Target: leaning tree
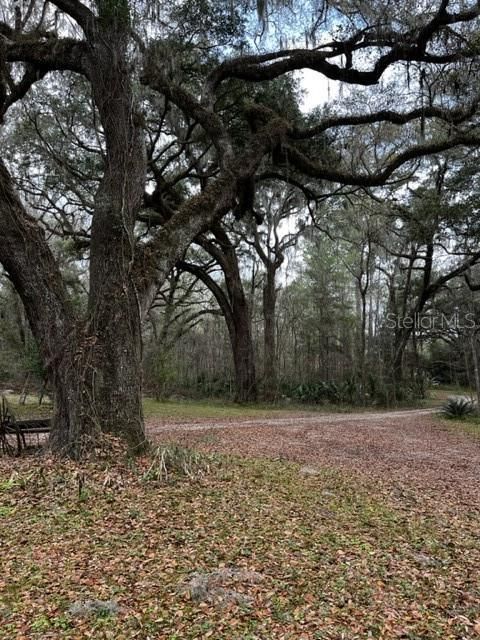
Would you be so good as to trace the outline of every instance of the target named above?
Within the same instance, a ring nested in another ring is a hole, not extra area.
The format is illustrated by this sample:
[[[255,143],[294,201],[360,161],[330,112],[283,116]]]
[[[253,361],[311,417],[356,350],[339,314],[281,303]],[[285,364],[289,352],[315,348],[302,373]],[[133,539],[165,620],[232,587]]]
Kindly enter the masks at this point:
[[[230,13],[248,15],[252,7],[216,2],[217,11],[203,21],[197,11],[209,9],[205,3],[180,2],[169,6],[149,0],[5,0],[0,16],[0,113],[7,145],[11,122],[22,116],[19,107],[39,87],[50,87],[75,75],[83,78],[84,100],[93,99],[95,117],[90,140],[100,137],[101,161],[94,167],[97,172],[87,240],[87,256],[89,268],[88,302],[82,315],[73,306],[58,263],[34,205],[17,186],[15,162],[0,161],[0,261],[21,298],[54,392],[55,410],[50,444],[55,451],[77,457],[92,444],[101,429],[122,435],[136,449],[145,441],[141,399],[141,319],[166,275],[195,237],[235,208],[240,216],[253,211],[254,177],[268,166],[276,166],[287,179],[291,171],[306,178],[369,187],[383,184],[406,163],[457,145],[478,145],[478,138],[469,126],[479,101],[472,88],[478,49],[478,2],[435,1],[426,9],[415,2],[326,2],[298,3],[306,13],[307,45],[299,48],[293,42],[276,50],[273,36],[267,34],[253,53],[254,38],[245,33],[235,44],[223,39],[222,30]],[[366,111],[345,111],[341,103],[306,127],[299,127],[284,110],[257,100],[251,90],[304,68],[347,86],[374,87],[386,76],[394,81],[392,91],[378,91]],[[368,148],[353,159],[344,144],[336,164],[309,150],[312,139],[371,125],[373,129],[387,123],[390,128],[386,143],[369,156]],[[183,180],[181,162],[157,162],[157,146],[176,148],[192,181],[175,207],[165,207],[159,223],[142,232],[149,195],[164,196]],[[415,91],[409,82],[423,87],[431,75],[443,78],[436,91]],[[243,99],[229,105],[228,94],[237,86],[246,87]],[[277,5],[267,5],[262,21],[274,20]],[[242,114],[243,127],[232,125],[232,107]],[[151,121],[158,119],[158,138],[151,138]],[[167,123],[169,139],[162,132]]]

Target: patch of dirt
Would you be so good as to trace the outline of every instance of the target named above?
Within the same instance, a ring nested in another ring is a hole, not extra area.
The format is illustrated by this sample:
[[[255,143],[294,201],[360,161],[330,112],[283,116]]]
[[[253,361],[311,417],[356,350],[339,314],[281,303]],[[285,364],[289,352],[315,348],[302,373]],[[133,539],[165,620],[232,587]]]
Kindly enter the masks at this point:
[[[262,419],[231,419],[227,421],[166,422],[150,421],[148,425],[149,434],[155,441],[175,441],[207,451],[291,460],[309,466],[333,467],[364,474],[375,479],[392,481],[397,486],[412,483],[430,492],[434,491],[466,507],[480,508],[480,493],[478,486],[480,471],[480,440],[463,433],[451,430],[429,410],[419,410],[346,414],[330,414],[304,415]]]

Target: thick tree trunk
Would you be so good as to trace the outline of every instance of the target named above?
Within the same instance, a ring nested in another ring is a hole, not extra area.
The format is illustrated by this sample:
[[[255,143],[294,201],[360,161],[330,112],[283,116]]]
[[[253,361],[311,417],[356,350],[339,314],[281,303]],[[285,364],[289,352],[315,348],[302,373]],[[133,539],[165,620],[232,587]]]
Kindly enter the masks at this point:
[[[236,251],[225,231],[217,225],[213,230],[222,249],[223,256],[216,254],[223,271],[228,294],[230,313],[226,316],[232,347],[235,370],[236,386],[236,394],[235,398],[237,402],[254,402],[257,398],[257,389],[255,357],[252,334],[251,315],[240,272]]]
[[[0,165],[0,224],[5,231],[0,243],[0,260],[10,276],[22,300],[34,335],[39,345],[54,393],[55,411],[50,445],[56,452],[78,457],[88,448],[101,430],[111,431],[127,440],[133,449],[139,449],[145,442],[141,396],[142,383],[140,314],[136,288],[132,275],[135,248],[134,227],[144,188],[145,162],[142,133],[135,116],[129,69],[126,58],[127,35],[116,25],[111,26],[96,35],[93,43],[89,77],[102,124],[106,148],[105,170],[96,198],[91,231],[90,256],[90,283],[88,309],[86,321],[77,321],[70,306],[58,267],[38,225],[27,213],[16,195],[6,168]]]
[[[254,402],[257,398],[257,391],[255,361],[249,310],[248,305],[245,300],[241,301],[239,299],[234,306],[233,325],[233,330],[229,330],[233,354],[235,371],[236,389],[235,401],[239,402]]]
[[[236,390],[235,401],[240,402],[248,402],[257,400],[257,389],[255,359],[251,325],[251,316],[241,277],[236,250],[225,230],[217,223],[212,228],[216,241],[215,243],[201,236],[197,237],[197,243],[215,259],[222,269],[225,279],[226,293],[219,285],[205,270],[196,265],[192,265],[183,261],[179,263],[180,268],[197,276],[208,287],[215,297],[224,316],[227,324],[232,350],[235,373]]]
[[[53,392],[55,407],[52,429],[50,436],[50,447],[55,453],[78,459],[90,452],[101,434],[101,423],[98,413],[98,404],[94,396],[93,387],[95,375],[94,359],[95,351],[95,341],[87,334],[83,334],[83,340],[78,331],[74,331],[71,337],[65,342],[61,351],[61,357],[54,362],[49,372],[49,379]]]
[[[111,432],[125,439],[134,450],[143,447],[145,439],[143,423],[142,393],[141,342],[140,322],[137,303],[128,287],[120,291],[121,273],[117,273],[117,281],[106,282],[100,291],[91,295],[91,302],[97,306],[92,316],[95,326],[94,340],[96,344],[95,363],[95,375],[92,382],[96,403],[96,411],[102,430]]]
[[[275,281],[276,271],[274,264],[268,264],[266,271],[266,279],[263,291],[264,340],[264,396],[266,400],[274,400],[277,394],[277,381],[275,320],[276,310],[276,285]]]
[[[90,263],[89,315],[92,331],[92,338],[95,342],[95,377],[93,381],[98,417],[103,429],[122,436],[135,448],[142,446],[144,439],[142,404],[141,333],[140,314],[136,291],[131,275],[131,241],[117,214],[119,205],[109,193],[105,198],[105,203],[98,204],[93,221]]]
[[[126,56],[126,35],[112,30],[97,39],[91,76],[94,98],[100,114],[106,142],[107,154],[104,176],[96,195],[91,234],[89,307],[88,313],[96,346],[94,389],[98,416],[102,429],[122,436],[134,448],[140,448],[145,441],[142,405],[141,328],[139,301],[132,273],[135,249],[134,226],[143,195],[145,172],[145,158],[142,132],[137,122]]]
[[[0,246],[0,260],[22,300],[29,323],[35,338],[53,390],[54,414],[51,442],[55,451],[74,457],[78,457],[84,444],[96,437],[98,426],[92,418],[92,397],[88,389],[88,382],[84,363],[89,361],[84,354],[91,351],[91,340],[78,341],[77,325],[65,291],[60,272],[43,234],[34,219],[29,216],[16,194],[8,171],[0,160],[0,224],[2,231]]]

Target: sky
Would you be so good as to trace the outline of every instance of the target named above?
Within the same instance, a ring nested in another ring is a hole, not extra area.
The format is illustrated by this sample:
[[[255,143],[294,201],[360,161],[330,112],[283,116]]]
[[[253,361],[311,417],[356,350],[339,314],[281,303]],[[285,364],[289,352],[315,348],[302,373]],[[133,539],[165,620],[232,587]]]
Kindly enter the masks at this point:
[[[315,71],[308,69],[302,71],[303,78],[301,82],[305,93],[303,101],[303,112],[309,112],[317,106],[321,106],[333,99],[338,95],[338,82],[327,79],[324,75]]]

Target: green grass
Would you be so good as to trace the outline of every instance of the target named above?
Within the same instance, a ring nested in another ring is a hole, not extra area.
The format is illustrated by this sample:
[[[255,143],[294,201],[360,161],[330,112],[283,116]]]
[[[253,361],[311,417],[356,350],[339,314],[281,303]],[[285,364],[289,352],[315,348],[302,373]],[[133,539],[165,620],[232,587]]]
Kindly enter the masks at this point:
[[[0,460],[0,501],[4,509],[0,522],[2,549],[2,574],[0,578],[0,639],[142,639],[289,640],[393,638],[452,640],[456,638],[474,638],[478,615],[480,550],[478,544],[479,514],[466,508],[449,512],[447,502],[428,497],[428,490],[403,490],[401,498],[393,498],[391,489],[324,469],[317,476],[301,477],[297,465],[223,457],[213,461],[210,474],[194,482],[177,477],[167,484],[143,479],[149,459],[125,466],[56,464],[36,459]],[[254,599],[254,608],[232,606],[225,608],[189,600],[178,589],[191,571],[211,571],[223,566],[245,567],[261,573],[265,579],[257,585],[239,587]],[[80,599],[117,600],[122,610],[118,617],[72,618],[68,613],[69,604]],[[79,472],[84,476],[86,498],[78,499]]]
[[[343,413],[380,411],[385,411],[386,407],[381,407],[342,405],[310,405],[295,403],[257,403],[244,405],[217,399],[193,400],[186,399],[181,401],[175,400],[157,401],[149,397],[144,397],[144,410],[146,418],[155,418],[179,420],[202,419],[253,418],[281,417],[294,413]],[[28,417],[41,417],[48,416],[51,411],[51,406],[47,401],[39,407],[38,400],[35,396],[27,396],[27,402],[23,405],[18,404],[18,396],[13,395],[8,397],[9,403],[16,417],[20,419]],[[444,399],[451,395],[465,395],[467,390],[442,387],[436,387],[430,391],[427,399],[401,404],[393,409],[402,409],[432,407],[439,406]]]
[[[44,400],[40,406],[38,403],[38,397],[31,395],[26,397],[25,403],[20,404],[18,395],[13,394],[9,394],[6,398],[10,409],[17,419],[21,419],[33,417],[47,417],[51,414],[52,406],[48,399]]]
[[[151,398],[144,398],[144,405],[145,417],[149,418],[194,419],[258,418],[263,418],[275,416],[280,417],[294,413],[318,412],[343,413],[366,410],[372,410],[372,408],[341,405],[310,405],[291,403],[278,404],[270,403],[241,404],[214,399],[173,401],[175,400],[157,401]]]
[[[476,414],[472,414],[460,419],[453,419],[440,415],[439,416],[443,421],[444,424],[450,429],[454,431],[460,431],[476,438],[480,438],[480,415]]]
[[[473,389],[456,385],[442,385],[440,386],[432,387],[429,391],[428,395],[430,399],[434,401],[438,404],[440,404],[445,401],[450,397],[454,396],[473,397],[475,393]]]
[[[460,431],[475,437],[480,437],[480,416],[474,413],[466,416],[460,419],[448,418],[439,413],[437,417],[442,420],[443,424],[453,431]],[[475,400],[475,393],[474,389],[453,385],[432,388],[430,395],[435,402],[435,406],[441,407],[450,397],[460,396]]]
[[[144,397],[144,412],[146,418],[183,419],[213,419],[242,418],[262,418],[274,415],[280,416],[298,412],[320,411],[325,412],[348,412],[358,409],[352,407],[332,405],[312,406],[293,404],[269,404],[265,403],[241,404],[216,399],[194,400],[185,399],[181,401],[175,400],[157,401],[152,398]],[[33,396],[27,398],[27,402],[22,406],[18,401],[18,396],[13,395],[8,397],[9,405],[17,418],[30,417],[48,415],[51,411],[51,405],[46,403],[39,407],[37,399]]]
[[[144,398],[144,409],[146,418],[155,417],[180,419],[211,418],[217,418],[219,419],[233,417],[267,417],[273,412],[277,415],[293,409],[271,405],[272,406],[258,404],[250,405],[242,405],[231,402],[226,402],[213,399],[197,401],[192,400],[174,401],[169,400],[165,401],[157,401],[151,398]]]
[[[145,418],[184,419],[214,419],[243,418],[258,418],[279,417],[302,413],[349,413],[372,412],[377,411],[382,412],[389,409],[379,406],[335,405],[330,404],[312,405],[294,403],[282,404],[274,404],[260,403],[243,405],[214,399],[203,400],[157,401],[151,398],[144,398],[144,404]],[[438,405],[437,401],[420,400],[416,402],[404,403],[390,409],[397,410],[429,407]]]

